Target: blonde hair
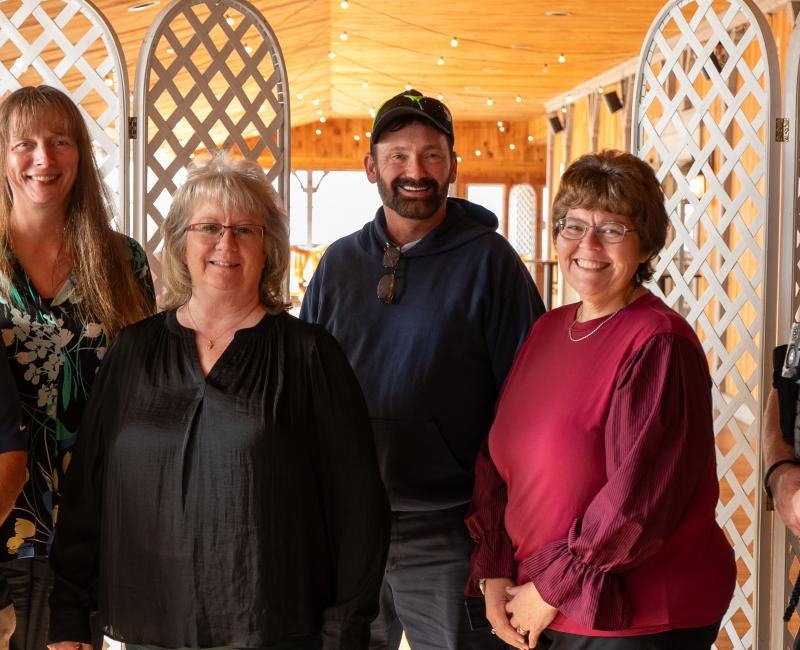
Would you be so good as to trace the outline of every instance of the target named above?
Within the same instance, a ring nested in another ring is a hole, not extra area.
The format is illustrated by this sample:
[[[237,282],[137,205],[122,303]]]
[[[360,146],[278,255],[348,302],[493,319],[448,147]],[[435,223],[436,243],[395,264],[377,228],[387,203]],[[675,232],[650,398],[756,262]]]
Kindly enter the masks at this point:
[[[186,229],[198,200],[217,202],[225,214],[238,213],[254,219],[265,226],[263,243],[266,259],[259,285],[260,301],[269,313],[274,314],[284,310],[290,306],[285,297],[283,287],[289,261],[289,234],[287,217],[278,204],[279,198],[258,163],[244,160],[235,160],[225,151],[216,153],[210,160],[190,165],[185,183],[176,192],[162,228],[164,247],[162,257],[163,282],[166,290],[161,302],[164,309],[174,309],[188,301],[192,293],[192,284],[186,260]]]
[[[35,87],[23,87],[9,94],[0,105],[0,180],[6,189],[0,192],[0,296],[10,303],[14,263],[11,229],[13,198],[8,180],[7,158],[12,129],[18,133],[28,133],[46,120],[59,125],[75,141],[79,156],[77,173],[66,208],[64,236],[64,244],[71,262],[78,300],[76,305],[79,317],[84,322],[98,319],[111,339],[122,327],[152,314],[151,301],[141,283],[135,278],[124,238],[110,227],[111,202],[94,159],[89,133],[79,109],[66,94],[49,86],[42,85]]]

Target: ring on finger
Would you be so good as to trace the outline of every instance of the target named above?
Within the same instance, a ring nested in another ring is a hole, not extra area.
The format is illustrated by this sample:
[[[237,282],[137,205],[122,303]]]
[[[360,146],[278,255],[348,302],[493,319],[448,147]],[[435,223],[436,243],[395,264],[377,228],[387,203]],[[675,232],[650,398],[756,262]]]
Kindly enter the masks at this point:
[[[520,626],[519,625],[516,629],[516,632],[521,635],[525,636],[528,632],[525,630]]]

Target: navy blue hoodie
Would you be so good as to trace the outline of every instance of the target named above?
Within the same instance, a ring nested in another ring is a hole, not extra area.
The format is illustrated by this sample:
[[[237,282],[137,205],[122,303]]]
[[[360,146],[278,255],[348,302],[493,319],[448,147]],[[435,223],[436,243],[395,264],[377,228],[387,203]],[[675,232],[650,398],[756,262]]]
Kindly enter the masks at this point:
[[[509,243],[496,232],[497,218],[485,208],[461,199],[449,198],[445,221],[402,255],[396,271],[394,302],[386,304],[377,298],[377,282],[387,271],[381,262],[387,241],[383,208],[360,231],[336,241],[328,248],[309,286],[301,309],[301,318],[324,325],[341,343],[361,384],[370,412],[382,476],[394,510],[434,510],[467,503],[471,496],[474,460],[492,422],[496,399],[517,350],[537,316],[545,310],[532,278]]]

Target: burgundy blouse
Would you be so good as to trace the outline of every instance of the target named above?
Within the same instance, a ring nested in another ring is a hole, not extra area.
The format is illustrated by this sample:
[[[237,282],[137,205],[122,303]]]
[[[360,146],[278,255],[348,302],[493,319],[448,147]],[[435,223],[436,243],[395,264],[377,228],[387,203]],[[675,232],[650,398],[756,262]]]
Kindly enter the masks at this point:
[[[736,572],[732,549],[714,517],[718,496],[710,378],[703,348],[688,323],[649,293],[627,307],[585,339],[574,343],[566,334],[576,315],[576,304],[555,310],[538,320],[518,356],[499,401],[496,419],[476,466],[476,483],[467,524],[476,542],[468,591],[474,594],[478,578],[514,577],[519,585],[532,580],[544,599],[560,611],[550,628],[563,632],[592,636],[632,636],[715,623],[723,617],[732,596]],[[574,325],[573,338],[580,338],[598,327],[602,319]]]

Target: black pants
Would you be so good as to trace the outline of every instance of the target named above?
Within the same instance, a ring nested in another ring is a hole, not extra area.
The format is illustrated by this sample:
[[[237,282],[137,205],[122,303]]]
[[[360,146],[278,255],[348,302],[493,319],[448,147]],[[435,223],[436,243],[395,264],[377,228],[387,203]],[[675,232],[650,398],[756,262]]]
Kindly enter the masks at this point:
[[[16,629],[10,640],[10,650],[45,650],[49,621],[48,595],[53,582],[47,557],[43,558],[22,558],[8,562],[0,563],[0,570],[8,581],[10,597],[14,605],[16,620]]]
[[[322,650],[322,639],[318,636],[298,640],[286,642],[261,648],[249,650]],[[126,643],[124,646],[125,650],[165,650],[157,646],[147,645],[142,645]],[[207,650],[244,650],[226,646],[219,646],[219,647],[204,649]],[[193,650],[189,648],[182,648],[178,650]]]
[[[490,627],[486,619],[473,621],[482,629],[471,629],[467,618],[463,594],[469,572],[469,558],[473,545],[463,521],[467,505],[451,509],[426,512],[396,512],[392,513],[391,542],[382,588],[379,617],[372,623],[370,649],[375,650],[397,650],[404,629],[413,650],[503,650],[506,646],[490,633]]]
[[[677,629],[651,635],[628,637],[590,637],[567,634],[548,630],[541,635],[537,647],[547,650],[709,650],[716,639],[720,623],[705,627]]]

